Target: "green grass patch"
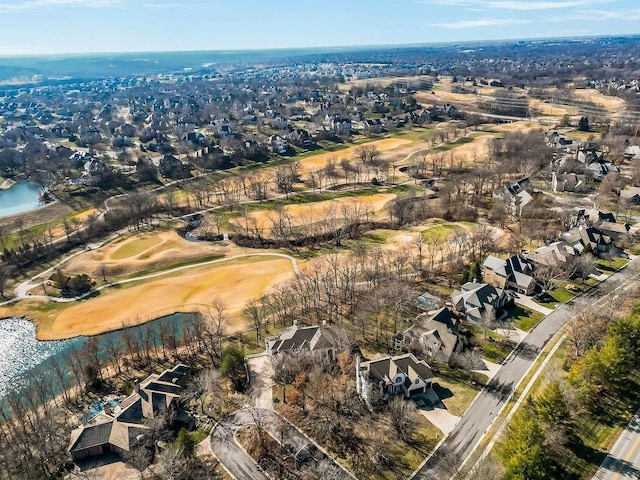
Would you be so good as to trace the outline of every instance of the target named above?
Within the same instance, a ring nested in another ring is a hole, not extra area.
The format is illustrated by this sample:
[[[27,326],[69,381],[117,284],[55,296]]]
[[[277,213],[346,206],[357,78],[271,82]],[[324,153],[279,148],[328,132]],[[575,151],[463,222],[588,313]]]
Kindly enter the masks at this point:
[[[110,257],[115,260],[120,260],[132,257],[140,254],[158,244],[162,243],[162,239],[159,237],[145,237],[147,238],[142,238],[131,241],[125,244],[117,250]]]
[[[470,135],[471,136],[466,136],[458,139],[450,143],[445,144],[434,148],[430,151],[434,152],[439,152],[448,151],[452,149],[466,144],[471,143],[475,140],[474,136]]]
[[[597,264],[600,269],[610,271],[614,271],[618,270],[623,267],[627,264],[629,260],[625,258],[619,257],[615,257],[612,259],[598,259]]]
[[[200,429],[194,431],[189,433],[189,437],[190,436],[192,440],[196,445],[201,442],[208,436],[208,432],[204,430]]]
[[[512,320],[515,326],[519,329],[527,332],[537,325],[540,320],[542,320],[543,316],[541,313],[526,309],[518,305],[508,309],[508,313]]]
[[[557,302],[561,303],[565,303],[572,299],[575,295],[566,289],[562,287],[557,287],[550,291],[551,298],[552,296]]]
[[[440,369],[434,380],[434,390],[438,395],[444,405],[452,415],[461,416],[473,401],[483,385],[489,381],[485,375],[458,369],[445,368],[447,369]]]

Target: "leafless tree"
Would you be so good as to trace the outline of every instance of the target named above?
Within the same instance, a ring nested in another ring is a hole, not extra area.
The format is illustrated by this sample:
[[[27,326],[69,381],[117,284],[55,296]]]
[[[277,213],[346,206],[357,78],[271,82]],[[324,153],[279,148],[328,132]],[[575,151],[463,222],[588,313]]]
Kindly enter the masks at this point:
[[[411,440],[416,428],[415,416],[417,415],[417,409],[415,403],[405,399],[400,396],[395,396],[389,404],[389,416],[391,424],[399,438],[405,441]]]

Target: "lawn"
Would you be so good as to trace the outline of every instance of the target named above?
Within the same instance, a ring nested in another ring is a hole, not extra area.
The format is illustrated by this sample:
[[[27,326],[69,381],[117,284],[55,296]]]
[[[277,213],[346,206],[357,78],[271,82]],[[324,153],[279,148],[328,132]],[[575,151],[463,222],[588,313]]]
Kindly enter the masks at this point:
[[[431,151],[436,152],[445,152],[465,144],[473,142],[475,139],[471,134],[470,136],[457,139],[455,142],[448,143],[435,148]]]
[[[479,392],[479,387],[472,386],[469,381],[465,382],[457,381],[451,381],[445,377],[437,376],[434,382],[434,390],[438,395],[450,414],[457,416],[461,416],[471,404]]]
[[[555,287],[550,293],[551,296],[561,303],[565,303],[575,297],[575,295],[566,289],[562,287]]]
[[[123,245],[117,250],[111,254],[111,259],[116,260],[121,260],[136,256],[157,245],[163,242],[163,239],[157,236],[150,237],[140,238],[128,242]]]
[[[627,264],[629,260],[625,258],[619,257],[615,257],[611,259],[598,259],[597,264],[600,269],[608,271],[614,271],[618,270]]]
[[[514,324],[518,329],[529,332],[543,317],[541,313],[526,309],[517,305],[509,309],[508,308],[508,313]]]
[[[469,225],[474,225],[467,221],[466,224],[462,225],[458,223],[446,223],[433,226],[425,229],[422,232],[423,237],[427,235],[440,238],[444,241],[447,236],[451,233],[457,230],[461,230]]]

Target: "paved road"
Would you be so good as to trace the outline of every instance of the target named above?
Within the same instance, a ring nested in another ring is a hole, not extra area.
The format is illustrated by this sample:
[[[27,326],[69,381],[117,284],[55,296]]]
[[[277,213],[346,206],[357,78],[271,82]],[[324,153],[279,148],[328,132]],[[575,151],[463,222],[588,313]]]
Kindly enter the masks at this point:
[[[275,412],[261,408],[244,408],[237,411],[224,421],[215,426],[209,438],[212,452],[236,480],[268,480],[266,476],[240,446],[235,439],[235,432],[243,425],[254,424],[257,420],[278,442],[282,438],[284,446],[295,456],[297,462],[311,462],[322,467],[317,471],[322,472],[323,477],[339,480],[356,480],[353,476],[336,463],[303,434],[287,422],[281,423],[280,418]]]
[[[596,474],[593,478],[595,480],[612,480],[635,479],[640,478],[640,409],[618,439]]]
[[[471,455],[512,395],[518,384],[526,374],[540,352],[549,341],[562,327],[573,314],[571,305],[563,305],[549,315],[533,330],[529,334],[506,361],[503,367],[488,385],[478,396],[456,427],[444,441],[435,453],[420,469],[413,478],[422,479],[440,478],[445,479],[451,478]],[[634,258],[625,269],[612,275],[609,279],[596,286],[580,298],[592,307],[609,296],[624,290],[629,284],[637,282],[635,270],[640,261]]]
[[[231,474],[235,480],[268,480],[268,478],[258,467],[252,459],[239,445],[235,439],[235,433],[239,427],[243,424],[243,420],[238,418],[234,415],[228,422],[221,422],[215,426],[209,437],[211,446],[211,450],[224,466]]]

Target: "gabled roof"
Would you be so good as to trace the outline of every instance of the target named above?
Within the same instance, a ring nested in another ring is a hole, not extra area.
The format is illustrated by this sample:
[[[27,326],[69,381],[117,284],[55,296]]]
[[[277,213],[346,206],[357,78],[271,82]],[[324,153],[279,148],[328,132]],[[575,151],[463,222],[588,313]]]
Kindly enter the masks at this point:
[[[335,347],[339,342],[340,332],[333,327],[325,325],[321,326],[299,327],[295,325],[277,337],[267,340],[267,347],[270,352],[277,353],[287,351],[302,350],[317,351],[330,349]]]
[[[461,290],[452,292],[452,302],[457,310],[465,312],[468,317],[480,318],[484,312],[493,312],[505,298],[505,293],[503,289],[487,284],[482,283],[468,282],[461,287]]]
[[[408,381],[412,383],[419,378],[424,381],[428,381],[432,379],[434,375],[430,367],[426,362],[417,360],[415,356],[411,353],[403,355],[383,358],[362,363],[360,368],[369,371],[369,381],[382,381],[385,383],[392,383],[393,378],[399,373],[403,374],[407,377]]]
[[[170,370],[166,370],[159,375],[151,375],[141,382],[138,390],[134,392],[121,403],[119,412],[112,418],[100,423],[80,426],[72,432],[69,450],[71,452],[83,450],[96,446],[110,444],[127,451],[131,442],[146,428],[142,423],[146,415],[152,415],[163,409],[178,397],[182,388],[180,384],[190,369],[187,365],[179,364]]]

